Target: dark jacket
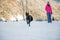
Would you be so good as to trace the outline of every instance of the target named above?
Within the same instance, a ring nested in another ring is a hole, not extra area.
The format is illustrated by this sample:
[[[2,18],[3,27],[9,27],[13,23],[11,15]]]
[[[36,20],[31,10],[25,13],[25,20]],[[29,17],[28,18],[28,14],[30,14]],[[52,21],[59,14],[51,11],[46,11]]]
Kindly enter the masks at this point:
[[[26,15],[26,20],[29,20],[30,22],[33,21],[33,17],[31,15],[27,14]]]

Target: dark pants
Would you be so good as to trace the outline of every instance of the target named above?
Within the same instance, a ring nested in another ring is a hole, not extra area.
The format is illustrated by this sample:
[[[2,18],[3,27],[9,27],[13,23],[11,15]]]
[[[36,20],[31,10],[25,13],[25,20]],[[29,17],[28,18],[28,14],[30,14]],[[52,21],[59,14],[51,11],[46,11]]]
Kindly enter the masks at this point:
[[[30,24],[30,20],[27,20],[27,24]]]
[[[51,17],[51,13],[47,13],[47,17],[48,23],[51,23],[52,21]]]
[[[32,21],[28,20],[27,19],[27,25],[28,23],[30,27],[30,22]]]

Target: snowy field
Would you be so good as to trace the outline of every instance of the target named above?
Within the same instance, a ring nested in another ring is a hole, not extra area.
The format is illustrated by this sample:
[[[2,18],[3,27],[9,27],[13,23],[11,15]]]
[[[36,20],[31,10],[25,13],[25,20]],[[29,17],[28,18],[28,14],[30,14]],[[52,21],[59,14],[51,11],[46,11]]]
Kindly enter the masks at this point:
[[[4,22],[0,22],[0,40],[60,40],[60,22],[55,22],[57,21],[50,23],[48,23],[44,21],[40,22],[41,21],[35,21],[31,22],[31,26],[29,27],[26,23],[25,21],[20,21],[18,22],[6,22],[8,23]]]

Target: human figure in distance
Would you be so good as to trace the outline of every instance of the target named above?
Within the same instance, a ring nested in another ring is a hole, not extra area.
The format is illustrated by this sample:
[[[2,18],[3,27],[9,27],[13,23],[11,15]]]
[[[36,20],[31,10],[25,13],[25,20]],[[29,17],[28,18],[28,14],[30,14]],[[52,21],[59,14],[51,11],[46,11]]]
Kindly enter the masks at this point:
[[[52,17],[51,19],[52,12],[52,8],[49,2],[47,2],[47,6],[46,4],[45,9],[47,16],[48,23],[52,23]]]
[[[28,15],[30,14],[26,12],[26,21],[28,25],[29,23],[29,27],[31,22],[32,20],[33,22],[33,17],[30,15]]]

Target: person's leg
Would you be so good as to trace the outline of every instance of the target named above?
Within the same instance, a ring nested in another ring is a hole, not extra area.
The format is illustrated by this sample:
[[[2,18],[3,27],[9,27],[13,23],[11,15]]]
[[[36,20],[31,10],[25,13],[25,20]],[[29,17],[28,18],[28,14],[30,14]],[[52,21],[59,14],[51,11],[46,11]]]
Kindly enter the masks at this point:
[[[49,14],[47,12],[47,20],[49,23]]]
[[[30,26],[31,20],[31,16],[29,16],[29,28]]]
[[[51,15],[50,13],[49,15],[49,22],[51,23],[52,22]]]
[[[30,28],[30,20],[27,20],[27,24],[29,25]]]
[[[49,23],[53,22],[51,20],[51,14],[49,13],[47,13],[47,17],[48,23]]]
[[[29,19],[29,26],[30,28],[30,23],[31,21]]]
[[[29,20],[25,20],[27,21],[27,24],[29,24]]]
[[[30,28],[30,24],[29,22],[29,26]]]

